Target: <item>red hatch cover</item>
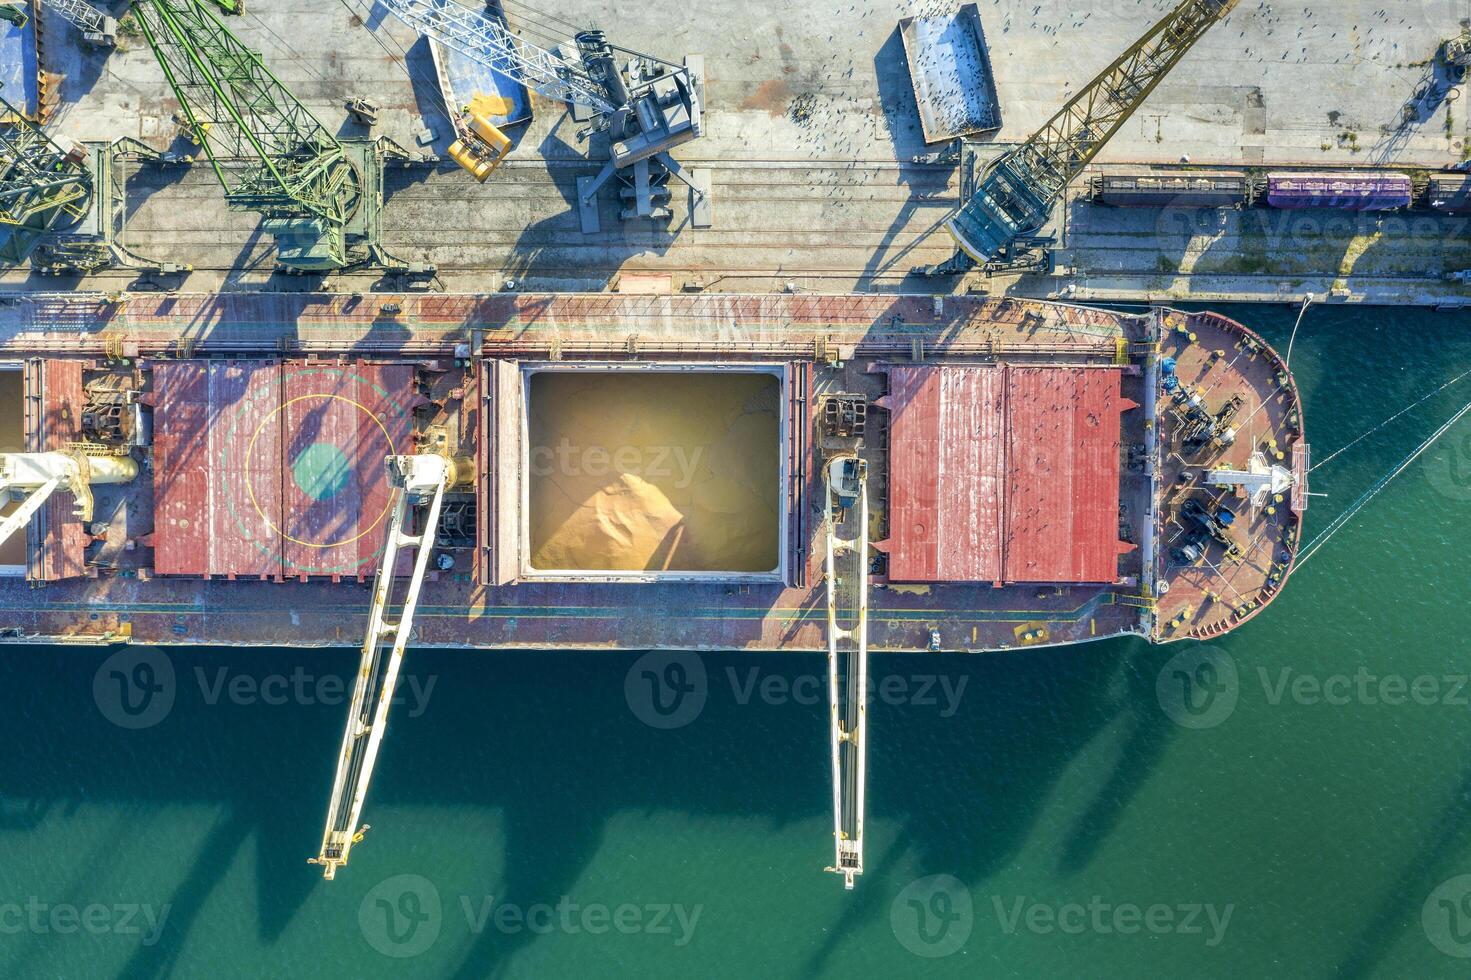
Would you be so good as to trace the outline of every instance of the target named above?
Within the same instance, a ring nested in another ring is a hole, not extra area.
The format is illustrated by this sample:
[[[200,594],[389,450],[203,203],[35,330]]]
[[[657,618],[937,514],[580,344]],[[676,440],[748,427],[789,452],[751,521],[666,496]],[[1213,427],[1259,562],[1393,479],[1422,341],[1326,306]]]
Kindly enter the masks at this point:
[[[899,582],[976,582],[1107,583],[1117,579],[1120,478],[1120,413],[1136,405],[1122,397],[1118,367],[1021,367],[1006,365],[889,367],[890,391],[881,404],[890,410],[890,579]]]
[[[412,451],[413,365],[401,364],[314,364],[272,361],[173,361],[154,364],[155,572],[159,574],[263,577],[364,576],[375,574],[389,501],[382,462],[387,454]]]

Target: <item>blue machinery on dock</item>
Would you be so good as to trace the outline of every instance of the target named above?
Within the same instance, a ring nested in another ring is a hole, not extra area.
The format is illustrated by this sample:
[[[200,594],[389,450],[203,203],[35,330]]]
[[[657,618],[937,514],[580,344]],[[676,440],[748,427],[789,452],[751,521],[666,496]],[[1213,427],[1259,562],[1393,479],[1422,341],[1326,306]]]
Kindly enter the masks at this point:
[[[600,231],[596,195],[615,174],[621,179],[620,200],[632,206],[621,210],[622,219],[670,217],[668,179],[673,175],[691,189],[691,222],[694,227],[708,227],[711,221],[708,172],[687,172],[671,157],[669,151],[702,135],[702,93],[697,70],[609,44],[602,31],[579,31],[572,51],[548,51],[517,36],[495,19],[452,0],[384,0],[386,9],[419,33],[495,71],[513,74],[542,96],[593,113],[587,129],[578,134],[607,133],[611,154],[598,175],[577,178],[581,230],[588,235]],[[510,141],[482,119],[478,126],[458,127],[463,135],[450,155],[482,181],[512,149]]]

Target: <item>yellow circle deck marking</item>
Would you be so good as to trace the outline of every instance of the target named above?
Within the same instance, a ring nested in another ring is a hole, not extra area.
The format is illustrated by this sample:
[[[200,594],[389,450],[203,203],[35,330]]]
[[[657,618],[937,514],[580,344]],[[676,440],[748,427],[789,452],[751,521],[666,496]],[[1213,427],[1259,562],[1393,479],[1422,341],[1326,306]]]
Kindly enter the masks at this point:
[[[388,445],[388,455],[395,455],[394,444],[386,428],[378,417],[365,406],[354,400],[341,395],[318,393],[298,396],[275,408],[259,422],[251,438],[247,452],[247,464],[253,458],[257,440],[268,422],[291,405],[297,402],[313,398],[343,401],[355,407],[372,419],[382,432]],[[383,519],[389,508],[392,497],[372,523],[353,537],[345,540],[329,543],[314,543],[301,540],[287,533],[268,517],[259,504],[253,489],[253,483],[247,472],[246,485],[251,504],[263,521],[286,540],[304,547],[324,549],[344,546],[352,543],[372,532]]]

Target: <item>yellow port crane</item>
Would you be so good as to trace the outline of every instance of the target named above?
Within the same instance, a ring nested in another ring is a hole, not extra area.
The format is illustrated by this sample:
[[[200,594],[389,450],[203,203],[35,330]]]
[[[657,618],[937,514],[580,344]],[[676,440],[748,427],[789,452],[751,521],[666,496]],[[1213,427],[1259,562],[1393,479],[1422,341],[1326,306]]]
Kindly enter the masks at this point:
[[[944,263],[915,270],[924,275],[960,274],[980,264],[988,272],[1047,268],[1053,238],[1039,235],[1069,183],[1087,167],[1114,134],[1207,31],[1229,13],[1240,0],[1183,0],[1070,100],[1026,142],[990,161],[975,180],[962,177],[961,204],[943,224],[958,246],[957,254]],[[962,175],[975,172],[968,160]]]

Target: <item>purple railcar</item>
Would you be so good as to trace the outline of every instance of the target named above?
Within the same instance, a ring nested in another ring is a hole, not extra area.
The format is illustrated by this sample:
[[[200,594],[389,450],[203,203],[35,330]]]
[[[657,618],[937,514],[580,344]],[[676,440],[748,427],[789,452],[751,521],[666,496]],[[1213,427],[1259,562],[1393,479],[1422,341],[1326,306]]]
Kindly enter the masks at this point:
[[[1363,211],[1395,210],[1408,207],[1412,203],[1413,191],[1410,175],[1397,173],[1312,173],[1279,172],[1268,175],[1268,203],[1271,207],[1288,209],[1309,208],[1329,208]]]

